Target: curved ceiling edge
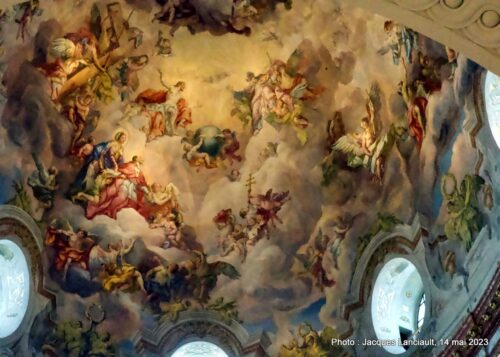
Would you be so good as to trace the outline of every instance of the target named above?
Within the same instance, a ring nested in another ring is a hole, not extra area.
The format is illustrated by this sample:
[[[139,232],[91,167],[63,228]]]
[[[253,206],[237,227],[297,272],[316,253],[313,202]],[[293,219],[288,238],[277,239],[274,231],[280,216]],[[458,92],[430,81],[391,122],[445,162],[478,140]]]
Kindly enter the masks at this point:
[[[337,0],[348,6],[355,6],[365,9],[403,24],[432,39],[448,46],[462,53],[472,60],[491,71],[500,74],[500,6],[496,6],[485,0],[474,0],[475,7],[463,5],[453,9],[447,8],[439,2],[425,3],[421,0],[406,1],[403,5],[390,0]],[[458,21],[463,18],[466,13],[468,21]],[[495,23],[498,16],[499,23]],[[471,17],[475,20],[470,23]],[[436,18],[441,19],[438,23]]]

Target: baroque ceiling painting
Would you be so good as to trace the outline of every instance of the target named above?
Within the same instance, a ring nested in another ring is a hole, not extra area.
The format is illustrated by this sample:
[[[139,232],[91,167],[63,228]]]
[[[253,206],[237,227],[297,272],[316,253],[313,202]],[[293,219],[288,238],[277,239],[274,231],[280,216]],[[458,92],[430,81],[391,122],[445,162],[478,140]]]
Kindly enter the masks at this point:
[[[0,340],[24,325],[23,348],[6,345],[15,356],[299,356],[469,355],[493,353],[498,337],[498,283],[499,224],[498,151],[492,118],[500,119],[500,79],[453,48],[447,47],[395,21],[331,0],[32,0],[24,2],[1,1],[0,202],[32,222],[31,247],[38,255],[23,259],[25,238],[8,217],[0,214],[0,271],[5,278],[0,285]],[[462,338],[481,337],[486,341],[452,347],[448,345],[480,299],[485,306]],[[400,341],[383,347],[375,341]],[[23,320],[23,311],[37,311]]]

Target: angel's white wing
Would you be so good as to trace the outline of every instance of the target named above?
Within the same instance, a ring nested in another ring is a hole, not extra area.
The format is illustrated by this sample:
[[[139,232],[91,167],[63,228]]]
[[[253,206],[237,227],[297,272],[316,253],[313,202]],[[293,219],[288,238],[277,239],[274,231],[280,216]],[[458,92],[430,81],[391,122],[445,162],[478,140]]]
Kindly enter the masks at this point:
[[[364,153],[358,142],[355,137],[351,134],[346,134],[338,139],[333,146],[333,150],[340,151],[347,154],[352,154],[357,155],[359,156],[364,154]]]
[[[172,199],[177,200],[179,196],[180,191],[179,190],[173,183],[169,183],[166,187],[166,191],[170,193]]]

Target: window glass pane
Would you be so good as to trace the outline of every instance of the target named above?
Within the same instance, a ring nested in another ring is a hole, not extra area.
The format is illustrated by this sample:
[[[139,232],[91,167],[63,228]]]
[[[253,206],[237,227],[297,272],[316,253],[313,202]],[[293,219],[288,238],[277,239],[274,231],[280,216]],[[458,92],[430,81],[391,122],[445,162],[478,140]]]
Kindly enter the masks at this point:
[[[495,140],[498,147],[500,147],[500,77],[490,72],[488,72],[486,76],[485,87],[485,98],[486,110],[488,118],[489,125],[493,136]]]
[[[391,341],[395,345],[382,346],[385,350],[393,354],[399,354],[403,353],[407,350],[408,346],[401,343],[403,341],[416,338],[420,328],[423,324],[425,315],[425,300],[423,283],[416,267],[409,260],[402,258],[394,258],[387,262],[380,271],[376,279],[372,295],[371,308],[371,313],[374,330],[377,338],[381,340]]]
[[[25,257],[20,247],[10,240],[0,240],[0,334],[0,338],[5,338],[12,334],[20,325],[26,313],[28,306],[30,282],[28,265]]]
[[[423,295],[421,300],[418,312],[418,320],[417,327],[420,329],[423,324],[423,322],[425,314],[425,295]]]
[[[214,344],[208,342],[200,341],[188,343],[176,350],[172,357],[221,357],[229,357],[221,348]]]

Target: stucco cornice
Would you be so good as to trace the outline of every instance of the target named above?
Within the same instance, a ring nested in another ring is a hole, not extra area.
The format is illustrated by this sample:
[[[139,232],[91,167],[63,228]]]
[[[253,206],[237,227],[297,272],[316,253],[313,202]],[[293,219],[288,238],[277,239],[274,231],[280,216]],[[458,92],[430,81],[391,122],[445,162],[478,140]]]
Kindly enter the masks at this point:
[[[462,53],[467,57],[493,72],[500,74],[500,2],[495,0],[339,0],[346,5],[360,7],[398,22],[414,30]]]

